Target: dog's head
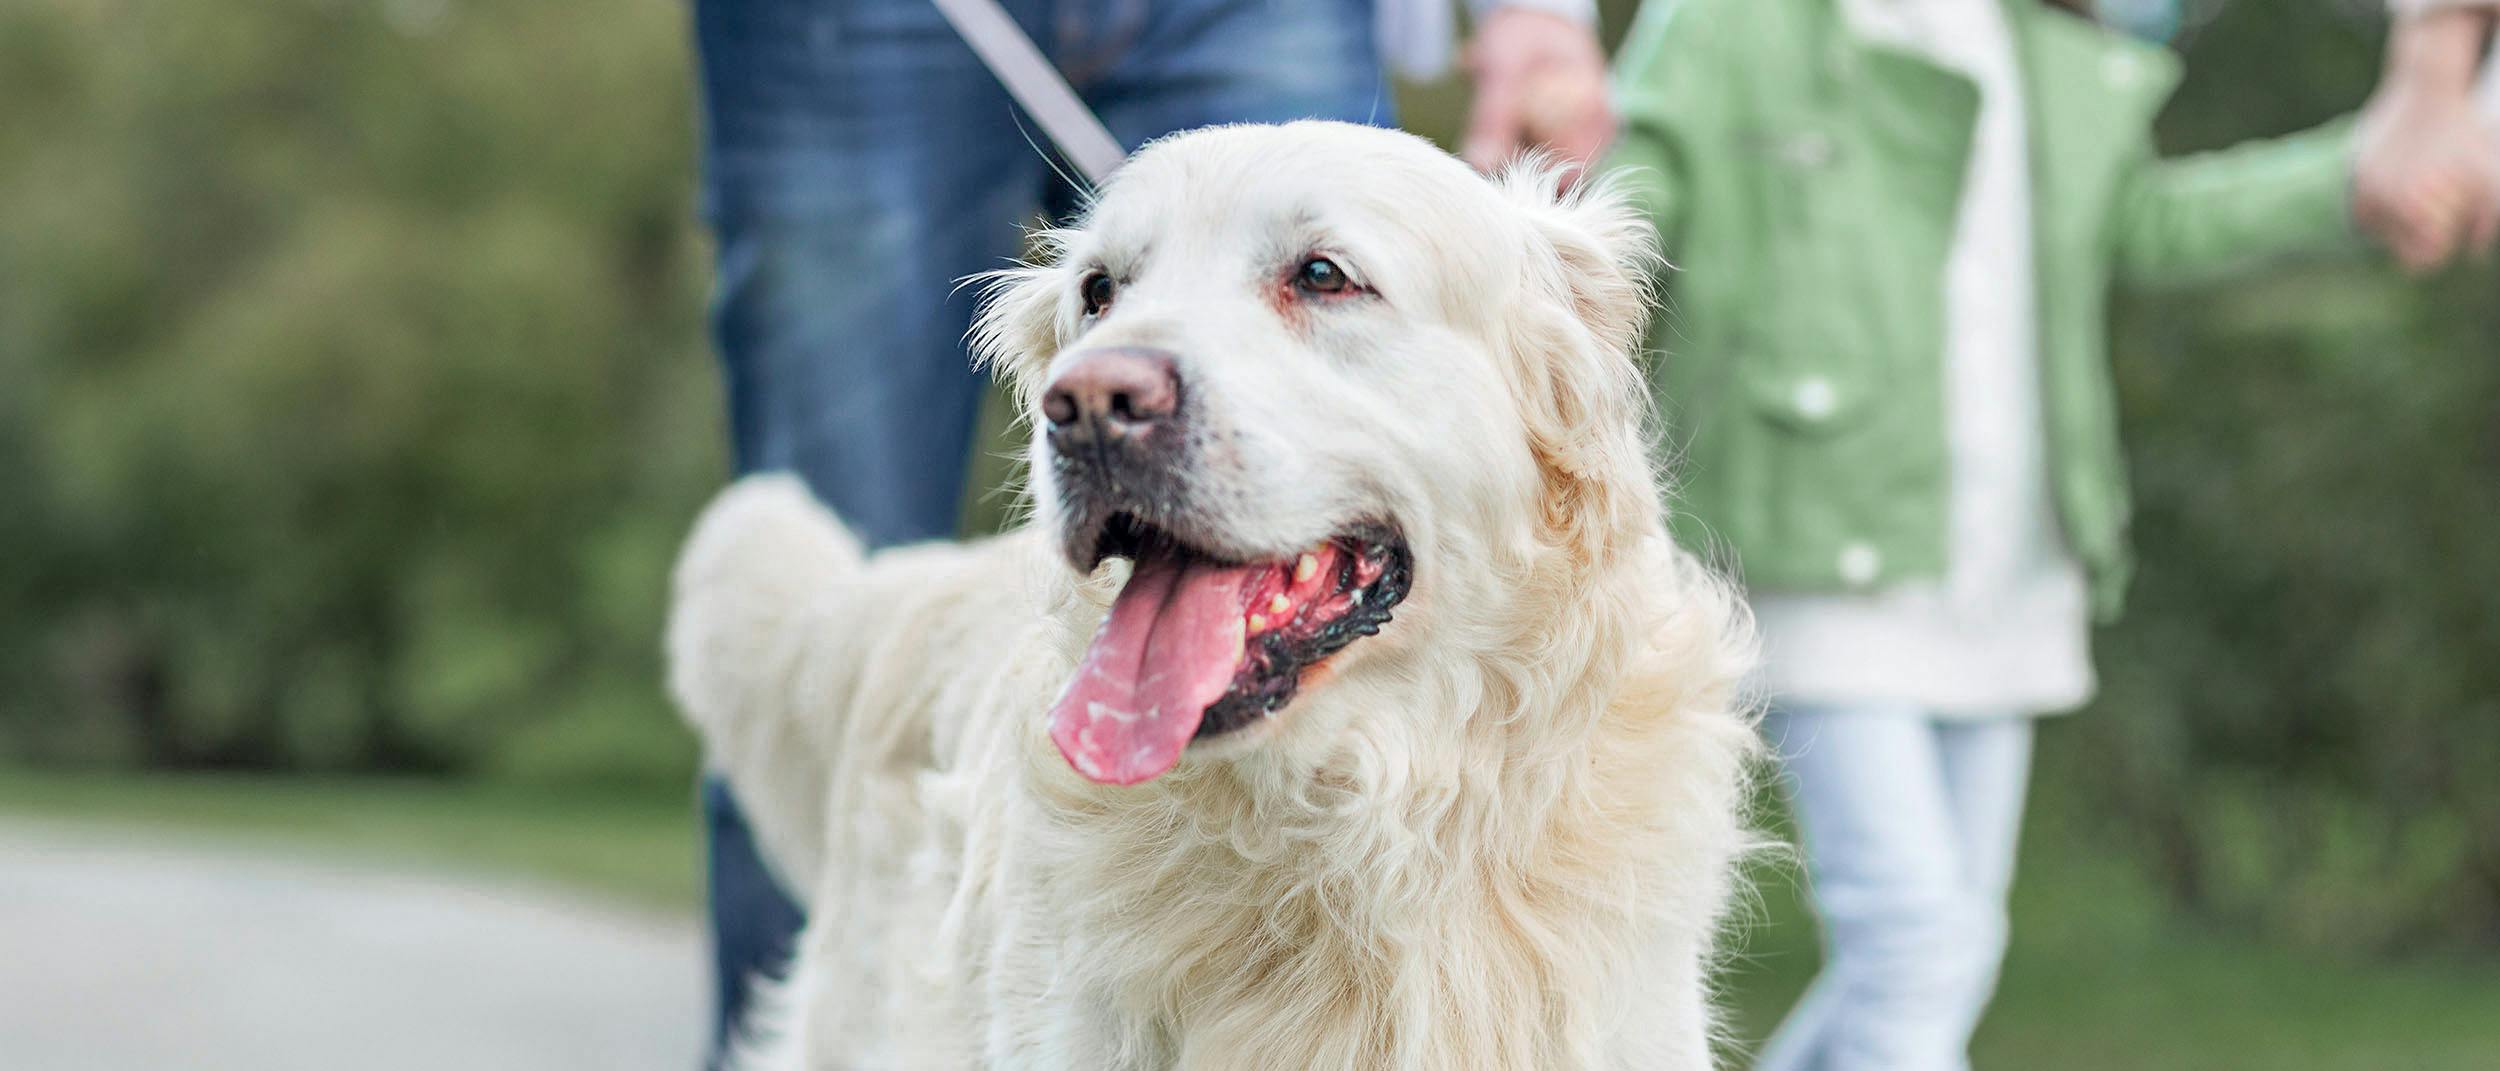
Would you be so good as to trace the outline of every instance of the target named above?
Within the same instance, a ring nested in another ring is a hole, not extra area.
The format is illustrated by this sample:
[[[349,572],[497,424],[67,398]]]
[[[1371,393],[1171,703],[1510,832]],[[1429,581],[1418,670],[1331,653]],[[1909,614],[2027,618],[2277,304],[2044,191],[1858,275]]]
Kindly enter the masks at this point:
[[[1080,574],[1123,558],[1133,569],[1051,716],[1051,736],[1072,765],[1091,780],[1126,785],[1162,775],[1190,748],[1218,757],[1286,736],[1297,694],[1346,687],[1364,673],[1397,673],[1381,653],[1431,644],[1470,653],[1535,641],[1521,604],[1570,604],[1569,577],[1658,528],[1658,501],[1639,430],[1646,396],[1633,359],[1654,250],[1646,223],[1604,190],[1562,196],[1554,171],[1531,165],[1489,180],[1414,136],[1341,123],[1211,128],[1158,141],[1119,170],[1078,227],[1045,235],[1045,264],[1000,275],[974,337],[979,354],[1006,371],[1034,428],[1030,458],[1037,520]]]

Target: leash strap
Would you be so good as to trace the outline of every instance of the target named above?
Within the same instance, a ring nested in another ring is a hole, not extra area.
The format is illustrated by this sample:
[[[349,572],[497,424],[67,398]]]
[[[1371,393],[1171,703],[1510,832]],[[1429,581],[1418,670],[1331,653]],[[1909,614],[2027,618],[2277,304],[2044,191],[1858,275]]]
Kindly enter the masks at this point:
[[[997,0],[932,0],[935,6],[1015,100],[1042,128],[1045,134],[1088,183],[1097,186],[1127,156],[1125,150]]]

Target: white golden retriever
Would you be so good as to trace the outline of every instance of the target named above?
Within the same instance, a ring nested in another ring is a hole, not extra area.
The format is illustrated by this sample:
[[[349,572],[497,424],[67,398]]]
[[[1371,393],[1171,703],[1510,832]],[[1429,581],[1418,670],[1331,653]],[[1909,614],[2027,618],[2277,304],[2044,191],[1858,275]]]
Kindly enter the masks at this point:
[[[1744,834],[1738,813],[1752,737],[1734,696],[1753,644],[1731,592],[1668,539],[1641,429],[1647,395],[1633,359],[1653,252],[1645,223],[1604,190],[1560,196],[1554,174],[1532,166],[1489,181],[1415,137],[1345,124],[1211,128],[1158,141],[1117,172],[1079,227],[1047,235],[1048,263],[997,277],[974,341],[1016,386],[1031,424],[1032,523],[991,542],[906,548],[870,557],[789,479],[754,478],[727,491],[700,522],[680,563],[669,640],[674,690],[812,921],[739,1066],[757,1069],[1701,1069],[1711,1062],[1705,970]]]

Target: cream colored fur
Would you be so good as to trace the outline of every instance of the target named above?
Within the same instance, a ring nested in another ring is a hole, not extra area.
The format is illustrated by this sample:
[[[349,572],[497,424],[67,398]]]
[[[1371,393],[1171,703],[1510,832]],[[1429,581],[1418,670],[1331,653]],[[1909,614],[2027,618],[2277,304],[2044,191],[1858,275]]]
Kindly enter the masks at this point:
[[[745,1069],[1701,1069],[1711,1064],[1706,972],[1745,836],[1739,811],[1753,739],[1736,691],[1753,654],[1750,630],[1728,587],[1668,540],[1641,430],[1647,398],[1633,358],[1653,253],[1643,225],[1606,190],[1566,196],[1535,166],[1487,182],[1419,140],[1373,129],[1306,123],[1199,131],[1151,146],[1114,178],[1082,227],[1053,235],[1051,263],[1003,275],[977,340],[1030,401],[1060,355],[1098,344],[1157,344],[1182,356],[1185,387],[1227,444],[1198,473],[1217,524],[1246,552],[1287,553],[1360,516],[1394,516],[1414,548],[1416,587],[1381,635],[1355,643],[1267,725],[1192,751],[1165,777],[1122,789],[1076,776],[1045,738],[1045,714],[1124,577],[1118,563],[1081,578],[1053,550],[1054,486],[1038,444],[1033,523],[989,542],[861,555],[856,543],[789,478],[744,480],[707,511],[683,554],[669,636],[673,688],[812,921],[743,1058]],[[1379,300],[1312,311],[1278,310],[1267,257],[1335,255]],[[1073,305],[1080,271],[1107,262],[1126,277],[1115,312],[1089,325]]]

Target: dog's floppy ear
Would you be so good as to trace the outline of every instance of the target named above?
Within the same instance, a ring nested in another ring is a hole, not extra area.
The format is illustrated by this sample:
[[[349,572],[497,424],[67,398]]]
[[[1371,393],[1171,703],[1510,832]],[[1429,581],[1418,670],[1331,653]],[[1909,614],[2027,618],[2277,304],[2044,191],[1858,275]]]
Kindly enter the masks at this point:
[[[1065,311],[1067,303],[1061,272],[1055,263],[1064,253],[1064,235],[1056,230],[1035,234],[1036,259],[1023,265],[970,277],[966,282],[982,288],[982,302],[967,341],[976,366],[990,369],[1009,386],[1024,411],[1030,412],[1037,403],[1043,372],[1066,336]]]
[[[1659,251],[1655,228],[1614,175],[1586,177],[1567,190],[1562,186],[1570,171],[1547,158],[1532,155],[1509,167],[1498,179],[1507,194],[1522,207],[1559,262],[1562,275],[1557,282],[1571,307],[1606,351],[1629,354],[1639,342],[1650,317],[1653,278],[1666,263]]]
[[[1613,183],[1601,179],[1562,189],[1563,170],[1533,156],[1505,172],[1497,181],[1531,224],[1522,285],[1541,293],[1521,307],[1553,310],[1543,316],[1523,316],[1512,321],[1512,344],[1519,360],[1523,413],[1545,487],[1543,524],[1553,544],[1576,548],[1592,563],[1629,528],[1655,521],[1659,499],[1645,439],[1649,392],[1636,352],[1649,319],[1652,272],[1662,264],[1651,225]]]

